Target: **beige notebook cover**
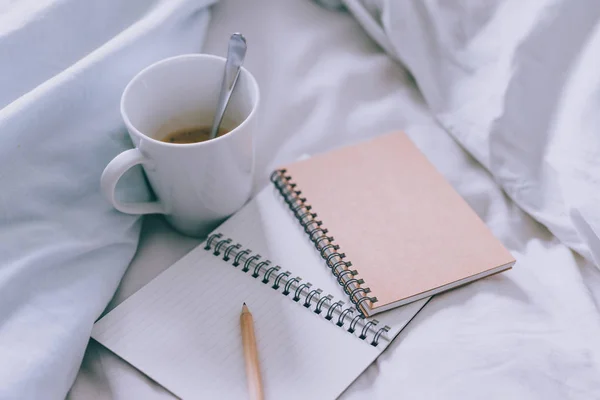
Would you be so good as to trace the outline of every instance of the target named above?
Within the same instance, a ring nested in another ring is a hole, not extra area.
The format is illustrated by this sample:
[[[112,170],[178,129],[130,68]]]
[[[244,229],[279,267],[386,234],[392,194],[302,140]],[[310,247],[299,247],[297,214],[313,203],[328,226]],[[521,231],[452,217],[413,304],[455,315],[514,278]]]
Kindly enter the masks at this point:
[[[333,273],[351,298],[366,315],[371,315],[427,297],[510,268],[516,261],[462,198],[417,148],[404,133],[393,133],[356,145],[343,148],[288,165],[272,174],[272,179]]]

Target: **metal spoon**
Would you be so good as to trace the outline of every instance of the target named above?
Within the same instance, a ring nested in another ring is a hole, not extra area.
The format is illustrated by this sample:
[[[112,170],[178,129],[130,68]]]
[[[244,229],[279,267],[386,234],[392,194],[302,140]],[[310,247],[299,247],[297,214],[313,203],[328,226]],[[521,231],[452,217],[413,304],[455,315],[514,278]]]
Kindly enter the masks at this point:
[[[239,76],[240,70],[244,60],[247,48],[246,41],[243,35],[239,33],[235,33],[230,37],[226,63],[219,97],[209,139],[213,139],[217,136],[218,130],[237,80]]]

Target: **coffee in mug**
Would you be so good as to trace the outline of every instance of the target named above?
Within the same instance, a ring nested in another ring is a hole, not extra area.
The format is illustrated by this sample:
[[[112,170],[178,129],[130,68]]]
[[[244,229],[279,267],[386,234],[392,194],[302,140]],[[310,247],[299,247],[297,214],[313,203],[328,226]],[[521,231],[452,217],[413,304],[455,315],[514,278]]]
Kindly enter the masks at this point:
[[[203,54],[191,54],[173,57],[153,64],[136,75],[125,89],[121,101],[121,114],[135,147],[118,155],[106,166],[101,178],[101,188],[108,201],[119,211],[131,214],[162,214],[173,227],[187,235],[203,237],[246,203],[252,192],[254,165],[254,144],[256,113],[259,103],[259,91],[256,79],[242,66],[238,81],[222,121],[220,136],[212,140],[207,140],[219,97],[225,62],[225,58]],[[153,202],[132,203],[120,201],[115,192],[120,177],[134,165],[141,165],[156,198]]]
[[[198,143],[209,140],[212,127],[210,126],[201,126],[197,127],[193,127],[178,129],[169,133],[159,140],[167,143],[182,144]],[[229,130],[221,126],[220,126],[216,137],[222,136],[229,132]]]

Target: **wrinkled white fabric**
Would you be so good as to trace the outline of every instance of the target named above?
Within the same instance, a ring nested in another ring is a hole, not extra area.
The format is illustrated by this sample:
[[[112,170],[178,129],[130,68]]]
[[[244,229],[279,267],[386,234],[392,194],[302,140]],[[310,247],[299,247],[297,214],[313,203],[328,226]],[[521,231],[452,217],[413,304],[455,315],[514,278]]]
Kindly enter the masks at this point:
[[[199,51],[208,23],[208,0],[135,0],[124,2],[117,0],[42,0],[0,1],[0,399],[60,399],[66,395],[79,369],[93,323],[110,300],[137,247],[141,219],[115,212],[100,194],[99,177],[104,167],[113,156],[131,146],[119,113],[119,98],[127,82],[143,67],[166,56]],[[142,199],[148,195],[139,170],[129,174],[120,191],[123,197]]]
[[[446,130],[470,153],[490,171],[498,184],[520,207],[545,226],[564,243],[600,266],[600,255],[597,243],[600,233],[600,113],[600,3],[594,0],[490,1],[486,2],[430,0],[368,0],[369,8],[381,24],[393,53],[413,74],[428,105]]]
[[[341,397],[348,399],[529,399],[552,400],[600,398],[600,273],[591,262],[578,256],[507,197],[487,169],[465,152],[437,121],[403,69],[383,53],[348,14],[327,11],[306,0],[293,0],[244,2],[223,0],[215,7],[204,51],[224,55],[227,35],[235,30],[245,33],[249,45],[247,66],[256,76],[261,89],[261,120],[257,144],[257,189],[267,183],[268,172],[279,163],[290,161],[305,153],[317,153],[397,129],[403,128],[518,259],[513,270],[475,283],[434,298],[391,346]],[[73,399],[101,398],[112,399],[171,399],[168,393],[102,347],[92,342],[87,350],[83,366],[69,397]],[[110,307],[120,303],[198,242],[173,233],[159,217],[145,221],[139,252],[127,272]],[[580,230],[593,240],[593,230],[587,227],[585,212],[595,211],[581,208],[581,217],[572,214]],[[412,44],[417,50],[424,42],[414,37]]]

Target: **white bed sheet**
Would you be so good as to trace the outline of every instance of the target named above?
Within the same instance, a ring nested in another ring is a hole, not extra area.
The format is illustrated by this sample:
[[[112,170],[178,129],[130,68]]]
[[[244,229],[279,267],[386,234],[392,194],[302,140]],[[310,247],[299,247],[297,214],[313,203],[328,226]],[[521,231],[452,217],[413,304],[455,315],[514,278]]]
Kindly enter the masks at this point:
[[[119,114],[119,97],[127,82],[148,64],[174,55],[199,51],[209,22],[209,0],[86,0],[26,0],[22,1],[0,0],[0,399],[63,399],[76,377],[94,322],[112,297],[137,248],[142,221],[140,217],[116,212],[100,193],[99,178],[109,160],[132,145]],[[140,169],[129,172],[120,183],[119,197],[127,201],[142,201],[149,196]]]
[[[223,0],[214,10],[205,51],[224,55],[227,35],[234,31],[243,31],[249,42],[247,66],[256,76],[262,91],[261,128],[258,141],[257,189],[267,184],[267,172],[281,162],[288,161],[304,153],[314,153],[397,129],[405,130],[518,259],[514,269],[434,298],[383,355],[343,394],[344,398],[477,399],[592,399],[600,396],[600,272],[591,264],[571,251],[506,197],[483,167],[465,153],[435,121],[405,72],[376,47],[348,15],[328,12],[305,0],[240,2]],[[116,399],[142,398],[153,399],[172,398],[168,393],[99,345],[90,343],[79,375],[69,395],[73,399],[99,398]],[[198,243],[195,239],[185,238],[171,231],[159,217],[145,220],[140,248],[109,308],[119,303]]]
[[[597,167],[600,156],[600,119],[597,111],[600,107],[600,3],[594,0],[541,0],[525,3],[519,0],[491,0],[484,2],[450,3],[444,0],[408,0],[404,1],[362,0],[371,3],[371,22],[380,21],[380,34],[389,52],[411,71],[429,107],[445,129],[476,159],[490,172],[500,187],[524,210],[545,226],[562,242],[597,265],[600,261],[600,171]]]

